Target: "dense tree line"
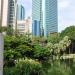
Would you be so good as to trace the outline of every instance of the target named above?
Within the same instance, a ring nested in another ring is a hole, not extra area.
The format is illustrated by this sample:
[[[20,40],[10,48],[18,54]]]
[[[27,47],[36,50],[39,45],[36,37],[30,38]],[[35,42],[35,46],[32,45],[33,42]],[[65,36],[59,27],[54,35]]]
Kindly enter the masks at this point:
[[[61,56],[65,55],[66,53],[70,53],[73,48],[74,50],[75,41],[75,37],[74,39],[75,33],[74,34],[75,30],[75,27],[73,26],[66,28],[65,30],[60,33],[51,34],[47,37],[35,37],[31,38],[30,36],[24,35],[15,35],[17,36],[13,35],[12,36],[6,35],[4,37],[4,75],[51,75],[49,74],[53,75],[57,74],[58,75],[74,75],[70,73],[72,72],[71,71],[73,72],[74,74],[73,70],[75,69],[74,64],[72,67],[73,69],[71,70],[70,67],[71,66],[67,67],[63,65],[65,64],[60,65],[61,63],[60,64],[61,58]],[[63,73],[60,69],[60,66],[63,71]],[[74,61],[73,63],[75,63]]]

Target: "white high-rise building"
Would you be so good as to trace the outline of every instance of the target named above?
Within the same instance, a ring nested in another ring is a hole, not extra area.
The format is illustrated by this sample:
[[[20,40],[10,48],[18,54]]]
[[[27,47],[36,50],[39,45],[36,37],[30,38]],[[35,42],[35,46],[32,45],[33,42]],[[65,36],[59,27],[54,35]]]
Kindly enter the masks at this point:
[[[7,27],[8,21],[8,0],[3,0],[3,9],[2,22],[2,26],[3,26]]]

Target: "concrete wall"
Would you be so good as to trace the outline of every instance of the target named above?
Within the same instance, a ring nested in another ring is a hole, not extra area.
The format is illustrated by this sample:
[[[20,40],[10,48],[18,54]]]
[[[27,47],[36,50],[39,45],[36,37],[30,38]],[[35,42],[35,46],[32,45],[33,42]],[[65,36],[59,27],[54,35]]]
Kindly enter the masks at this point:
[[[7,27],[8,17],[8,0],[4,0],[3,3],[3,13],[2,22],[2,26],[3,26]]]
[[[3,36],[0,32],[0,75],[3,75],[3,51],[4,47],[3,49],[4,45],[4,41],[3,43],[4,39],[3,41]]]

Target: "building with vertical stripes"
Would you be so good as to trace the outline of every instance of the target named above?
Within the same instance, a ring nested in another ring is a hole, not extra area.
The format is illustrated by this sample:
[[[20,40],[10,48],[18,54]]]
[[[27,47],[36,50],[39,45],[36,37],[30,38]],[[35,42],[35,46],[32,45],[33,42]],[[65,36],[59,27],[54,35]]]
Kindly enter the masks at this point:
[[[42,0],[32,0],[32,35],[35,36],[40,36],[40,34],[42,32],[38,30],[43,30],[41,29],[42,27]],[[40,32],[39,34],[38,32],[39,32]],[[37,29],[37,27],[38,27],[38,28]]]
[[[3,0],[3,11],[2,22],[2,26],[6,27],[10,25],[11,26],[13,26],[14,22],[14,19],[15,15],[14,17],[15,11],[15,0]]]
[[[42,36],[48,36],[48,34],[58,32],[58,20],[57,15],[58,17],[57,12],[57,0],[32,0],[32,25],[36,22],[33,22],[36,20],[40,22],[39,24],[40,24],[40,33],[42,33],[38,36],[44,35]],[[35,31],[32,33],[34,37],[35,36],[37,35],[34,35],[34,32],[37,32]],[[36,27],[37,27],[37,26],[33,25]],[[34,28],[32,29],[36,30]],[[32,27],[33,27],[34,26],[32,26]],[[38,26],[38,27],[39,27],[39,26]]]
[[[17,7],[17,20],[24,20],[25,18],[25,10],[24,6],[18,4]]]

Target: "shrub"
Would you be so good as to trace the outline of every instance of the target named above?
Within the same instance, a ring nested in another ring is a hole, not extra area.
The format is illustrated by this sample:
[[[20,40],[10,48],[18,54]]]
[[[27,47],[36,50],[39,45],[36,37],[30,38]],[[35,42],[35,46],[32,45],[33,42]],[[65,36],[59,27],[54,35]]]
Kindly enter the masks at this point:
[[[55,61],[53,65],[48,69],[48,74],[46,75],[71,75],[71,68],[65,64],[60,64],[60,62],[56,61]]]
[[[20,60],[16,65],[16,67],[18,75],[44,75],[43,72],[42,68],[42,64],[37,61],[30,59],[26,59],[24,60]]]
[[[15,67],[7,68],[9,67],[4,67],[3,71],[3,75],[18,75],[16,72],[16,68]]]

